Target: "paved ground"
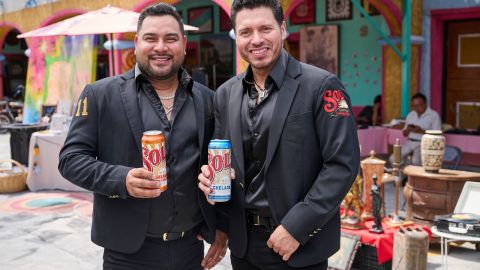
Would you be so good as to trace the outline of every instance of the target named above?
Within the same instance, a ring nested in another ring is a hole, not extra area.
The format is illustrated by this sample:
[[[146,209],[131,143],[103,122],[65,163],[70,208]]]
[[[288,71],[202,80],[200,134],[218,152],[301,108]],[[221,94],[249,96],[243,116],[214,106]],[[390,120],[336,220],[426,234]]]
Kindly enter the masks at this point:
[[[22,198],[51,195],[51,193],[34,193],[28,192],[13,194],[0,194],[0,269],[5,270],[41,270],[72,269],[76,270],[85,269],[101,269],[102,249],[96,246],[90,242],[90,232],[91,220],[88,213],[88,209],[84,209],[91,195],[87,193],[79,193],[71,194],[63,192],[52,194],[65,196],[69,200],[73,201],[72,208],[49,212],[16,211],[12,208],[22,208]],[[480,252],[476,252],[472,244],[466,243],[461,246],[452,248],[449,257],[449,268],[454,270],[467,269],[480,269]],[[431,246],[428,256],[428,269],[441,269],[439,245]],[[9,134],[0,136],[0,159],[10,158]],[[393,208],[393,185],[386,185],[386,208],[389,213]],[[231,269],[228,255],[215,269],[218,270]],[[6,206],[6,201],[16,200],[16,202]]]

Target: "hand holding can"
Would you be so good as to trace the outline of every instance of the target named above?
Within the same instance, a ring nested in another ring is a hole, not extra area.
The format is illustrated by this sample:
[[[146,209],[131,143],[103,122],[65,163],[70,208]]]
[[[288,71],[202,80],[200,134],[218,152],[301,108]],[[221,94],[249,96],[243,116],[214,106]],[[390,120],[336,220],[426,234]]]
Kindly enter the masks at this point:
[[[155,131],[148,131],[143,133],[142,142],[142,149],[143,165],[145,169],[153,173],[153,177],[156,181],[160,181],[160,191],[165,191],[168,187],[167,177],[166,158],[165,135],[160,131],[153,130]]]
[[[211,184],[211,188],[212,192],[208,196],[208,200],[216,202],[225,202],[230,200],[231,196],[231,144],[229,140],[211,140],[211,141],[208,147],[208,166],[210,173]]]

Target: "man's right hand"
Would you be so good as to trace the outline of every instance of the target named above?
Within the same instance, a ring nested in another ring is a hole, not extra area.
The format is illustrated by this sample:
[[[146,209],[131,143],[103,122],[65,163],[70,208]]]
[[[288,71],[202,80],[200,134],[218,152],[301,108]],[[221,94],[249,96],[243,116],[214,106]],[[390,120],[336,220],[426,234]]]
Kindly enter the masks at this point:
[[[216,203],[213,201],[208,200],[208,195],[213,191],[211,187],[210,175],[210,171],[209,170],[208,165],[203,165],[201,168],[201,172],[198,177],[199,183],[199,187],[206,197],[208,202],[213,205]],[[233,168],[231,168],[230,171],[230,176],[233,181],[235,178],[235,172]]]
[[[203,165],[201,168],[201,172],[198,177],[199,183],[199,187],[206,197],[208,202],[213,205],[215,202],[208,200],[208,196],[212,191],[211,185],[211,181],[209,180],[210,176],[210,172],[208,166],[209,165]]]
[[[160,181],[153,179],[153,173],[143,168],[134,168],[128,172],[126,179],[126,189],[129,195],[136,198],[154,198],[160,196],[161,191],[160,190]]]

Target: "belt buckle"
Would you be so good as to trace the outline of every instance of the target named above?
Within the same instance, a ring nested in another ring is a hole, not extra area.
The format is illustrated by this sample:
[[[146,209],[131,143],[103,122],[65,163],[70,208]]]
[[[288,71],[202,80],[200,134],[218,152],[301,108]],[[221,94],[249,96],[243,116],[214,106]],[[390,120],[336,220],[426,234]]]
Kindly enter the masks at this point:
[[[166,241],[170,241],[168,237],[168,234],[170,233],[165,232],[167,233],[163,233],[162,237],[163,241],[168,242]],[[184,237],[185,235],[185,231],[183,231],[182,233],[181,231],[181,236],[179,238],[175,238],[175,236],[173,240],[179,239]]]
[[[251,224],[255,226],[260,226],[261,225],[260,222],[260,216],[259,215],[255,215],[256,221],[256,223]]]

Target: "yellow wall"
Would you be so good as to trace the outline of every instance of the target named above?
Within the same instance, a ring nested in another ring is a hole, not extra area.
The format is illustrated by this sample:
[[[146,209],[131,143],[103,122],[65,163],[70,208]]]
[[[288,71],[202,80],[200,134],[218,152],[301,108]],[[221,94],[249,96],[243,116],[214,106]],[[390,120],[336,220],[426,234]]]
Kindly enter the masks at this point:
[[[97,0],[93,1],[77,0],[62,0],[49,4],[41,5],[34,8],[25,9],[5,14],[3,21],[6,22],[13,22],[19,27],[21,32],[26,32],[34,29],[40,27],[43,22],[57,13],[67,10],[81,10],[86,11],[98,9],[104,7],[108,4],[127,9],[132,9],[137,1],[127,0]]]
[[[383,93],[384,97],[384,122],[388,123],[392,119],[401,117],[401,62],[399,57],[388,46],[384,46],[384,65],[383,69],[384,85]],[[420,91],[419,90],[419,78],[421,45],[411,45],[411,71],[410,96]],[[411,23],[411,34],[414,36],[418,36],[422,35],[422,1],[412,1],[411,12],[412,16]],[[393,0],[393,1],[397,7],[402,8],[402,0]],[[402,51],[400,45],[397,47]]]

